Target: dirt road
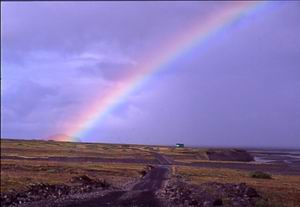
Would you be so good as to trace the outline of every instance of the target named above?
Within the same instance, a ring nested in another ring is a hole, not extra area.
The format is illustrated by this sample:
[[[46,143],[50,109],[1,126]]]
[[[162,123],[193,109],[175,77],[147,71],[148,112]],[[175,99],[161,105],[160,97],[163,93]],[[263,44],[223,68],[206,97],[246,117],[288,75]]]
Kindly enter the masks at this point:
[[[83,206],[88,207],[111,206],[139,206],[143,207],[154,206],[161,206],[161,202],[156,198],[155,193],[162,185],[162,184],[167,178],[169,171],[168,167],[162,166],[156,166],[143,178],[137,183],[128,191],[114,191],[107,194],[102,197],[93,198],[89,200],[75,201],[74,202],[70,201],[65,204],[61,204],[60,206],[69,207],[79,207]]]
[[[163,155],[159,153],[154,152],[152,153],[158,162],[162,165],[171,165],[172,163],[172,161],[164,155]]]

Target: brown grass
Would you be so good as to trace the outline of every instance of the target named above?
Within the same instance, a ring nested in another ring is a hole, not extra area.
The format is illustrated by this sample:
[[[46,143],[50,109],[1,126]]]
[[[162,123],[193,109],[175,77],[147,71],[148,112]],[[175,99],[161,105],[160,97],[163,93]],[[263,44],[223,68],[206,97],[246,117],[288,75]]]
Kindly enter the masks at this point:
[[[65,142],[43,141],[5,140],[1,140],[1,156],[14,156],[37,157],[57,156],[70,157],[91,157],[114,158],[134,158],[137,156],[141,157],[144,159],[154,159],[151,153],[147,152],[149,151],[142,150],[135,146],[125,147],[121,145],[89,143],[77,143]]]
[[[38,182],[51,183],[68,183],[71,177],[78,175],[87,175],[93,178],[103,178],[115,185],[118,185],[139,177],[139,173],[145,166],[141,164],[113,163],[71,162],[38,161],[22,160],[11,160],[1,159],[1,192],[13,189],[19,190],[24,188],[29,184]],[[128,145],[114,144],[98,144],[62,142],[44,141],[1,140],[1,156],[10,156],[45,157],[50,156],[73,157],[92,157],[115,158],[133,158],[149,160],[155,159],[153,152],[158,152],[181,162],[185,163],[201,161],[207,160],[206,153],[207,149],[187,148],[179,148],[159,146]],[[237,183],[244,182],[256,188],[265,197],[269,198],[272,202],[290,206],[300,206],[300,176],[294,176],[272,175],[272,179],[257,179],[249,177],[249,172],[236,170],[209,168],[202,168],[178,166],[172,166],[172,175],[181,175],[186,178],[189,182],[197,184],[207,182]]]
[[[19,190],[23,189],[29,184],[41,182],[53,184],[60,183],[68,183],[71,177],[78,175],[87,175],[90,177],[99,178],[103,178],[116,185],[120,185],[120,184],[133,179],[139,176],[139,172],[146,166],[141,164],[117,163],[67,162],[59,162],[43,160],[44,161],[22,160],[15,160],[1,159],[1,193],[13,189]],[[1,156],[43,157],[53,156],[66,157],[89,157],[112,158],[122,159],[129,158],[135,159],[136,158],[150,161],[155,159],[151,153],[141,149],[139,146],[130,146],[107,144],[98,144],[61,142],[47,141],[1,140]]]
[[[286,206],[300,206],[300,176],[273,175],[272,174],[272,179],[255,179],[250,177],[248,172],[244,171],[225,169],[200,168],[177,166],[175,170],[177,174],[182,176],[192,183],[197,184],[208,182],[234,183],[244,182],[252,186],[260,192],[264,197],[269,198],[271,202],[277,203]]]
[[[79,175],[86,175],[93,178],[98,178],[105,179],[111,183],[117,185],[138,177],[140,172],[145,166],[140,164],[108,163],[69,163],[61,162],[39,161],[31,161],[9,160],[1,160],[1,192],[4,192],[13,189],[19,190],[23,189],[28,185],[34,183],[41,183],[39,182],[54,184],[65,183],[69,183],[71,177]]]

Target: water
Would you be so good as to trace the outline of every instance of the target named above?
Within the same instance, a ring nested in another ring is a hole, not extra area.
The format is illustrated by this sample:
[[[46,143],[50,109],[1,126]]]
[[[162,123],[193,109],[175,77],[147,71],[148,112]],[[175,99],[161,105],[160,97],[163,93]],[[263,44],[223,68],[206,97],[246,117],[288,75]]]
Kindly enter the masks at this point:
[[[293,164],[300,164],[300,150],[256,150],[247,150],[254,156],[255,162],[260,163],[283,163],[292,165]]]

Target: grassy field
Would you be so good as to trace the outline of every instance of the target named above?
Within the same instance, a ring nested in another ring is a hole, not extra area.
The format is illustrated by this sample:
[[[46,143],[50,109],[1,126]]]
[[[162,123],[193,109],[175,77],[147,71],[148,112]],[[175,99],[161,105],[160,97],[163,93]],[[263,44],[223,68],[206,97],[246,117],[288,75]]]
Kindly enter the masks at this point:
[[[62,156],[65,157],[92,157],[115,158],[133,158],[140,157],[147,160],[150,159],[154,159],[152,155],[145,150],[141,150],[137,147],[128,145],[108,144],[82,143],[63,142],[45,141],[37,141],[33,140],[27,141],[22,140],[18,141],[14,140],[9,140],[1,140],[1,156],[13,156],[36,157]]]
[[[249,172],[236,170],[224,169],[198,168],[181,166],[173,167],[172,171],[174,175],[180,175],[191,183],[195,184],[199,184],[207,182],[234,183],[239,183],[243,182],[250,185],[256,189],[262,194],[264,198],[269,198],[271,202],[280,206],[289,206],[293,207],[300,206],[300,176],[274,175],[272,175],[272,179],[255,179],[250,177]]]
[[[1,159],[1,193],[13,189],[20,190],[24,189],[27,185],[40,182],[54,184],[64,183],[67,184],[73,176],[82,175],[86,175],[92,178],[102,178],[116,185],[132,180],[140,176],[140,172],[144,169],[147,163],[156,160],[153,153],[158,152],[169,156],[176,155],[180,161],[191,158],[191,155],[203,153],[203,150],[177,149],[172,147],[135,145],[109,144],[85,143],[60,142],[50,141],[26,140],[15,140],[1,139],[1,158],[14,156],[24,158],[24,160],[12,159]],[[52,157],[74,158],[78,157],[93,158],[101,158],[118,159],[117,163],[111,162],[107,163],[103,162],[77,162],[41,160],[28,160],[28,158],[47,158]],[[131,163],[120,163],[125,159],[134,159],[143,160],[146,164]]]
[[[205,162],[217,163],[223,161],[210,161],[206,153],[208,149],[186,148],[178,148],[162,146],[129,145],[119,144],[74,143],[70,142],[38,141],[33,140],[29,141],[1,139],[1,193],[14,189],[19,190],[25,189],[30,184],[38,183],[61,184],[68,184],[73,176],[86,175],[91,178],[104,179],[115,186],[120,186],[125,183],[130,182],[140,177],[147,164],[157,160],[155,155],[158,153],[177,163],[177,165],[170,166],[172,170],[173,175],[179,175],[185,178],[189,183],[198,184],[208,182],[235,183],[245,182],[259,191],[264,197],[281,206],[300,206],[300,176],[282,175],[272,175],[272,179],[254,179],[249,176],[250,171],[245,171],[221,168],[209,168],[186,166],[181,166],[180,163]],[[81,156],[88,159],[84,161],[66,160],[62,158],[76,158]],[[104,162],[90,160],[92,158],[103,158],[113,160]],[[48,160],[49,157],[61,158],[61,160]],[[121,162],[126,160],[133,160],[133,162]],[[143,160],[143,163],[135,162]],[[38,158],[34,160],[31,158]]]
[[[139,164],[115,163],[76,163],[60,162],[38,161],[9,160],[8,160],[1,160],[1,192],[5,192],[12,189],[21,190],[30,184],[37,183],[59,184],[61,183],[68,184],[73,176],[86,175],[89,177],[94,178],[104,179],[116,186],[121,183],[127,182],[140,176],[139,172],[144,169],[145,165]]]
[[[146,164],[130,163],[81,162],[69,162],[41,160],[27,160],[1,159],[1,193],[13,189],[20,190],[33,183],[44,183],[57,184],[62,183],[67,184],[73,176],[86,175],[92,178],[98,178],[105,179],[109,182],[117,186],[121,183],[127,182],[140,176],[140,172],[145,168]],[[120,160],[129,158],[133,159],[137,158],[145,160],[146,163],[155,159],[152,154],[144,150],[139,150],[138,147],[123,145],[97,144],[75,143],[68,142],[38,141],[1,140],[1,157],[6,156],[14,156],[26,158],[66,157],[86,157],[91,158],[95,157],[108,158],[115,158]]]

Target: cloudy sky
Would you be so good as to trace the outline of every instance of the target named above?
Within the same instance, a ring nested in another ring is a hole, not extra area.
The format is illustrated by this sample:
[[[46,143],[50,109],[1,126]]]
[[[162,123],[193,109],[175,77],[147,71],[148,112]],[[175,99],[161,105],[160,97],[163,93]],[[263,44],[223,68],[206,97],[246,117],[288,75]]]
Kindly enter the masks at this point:
[[[179,142],[189,145],[212,146],[285,147],[300,147],[300,2],[270,2],[261,9],[250,14],[229,25],[225,30],[212,37],[203,44],[196,45],[170,62],[163,71],[152,76],[137,89],[123,98],[117,99],[118,105],[106,117],[89,128],[79,138],[83,141],[121,143],[168,144]],[[151,60],[151,55],[159,53],[164,42],[185,32],[187,26],[195,23],[204,24],[206,19],[240,2],[14,2],[1,2],[1,137],[30,139],[31,138],[45,139],[56,134],[65,134],[64,128],[78,122],[78,117],[87,111],[96,99],[104,98],[109,90],[122,82],[126,75],[143,66],[145,59]]]

